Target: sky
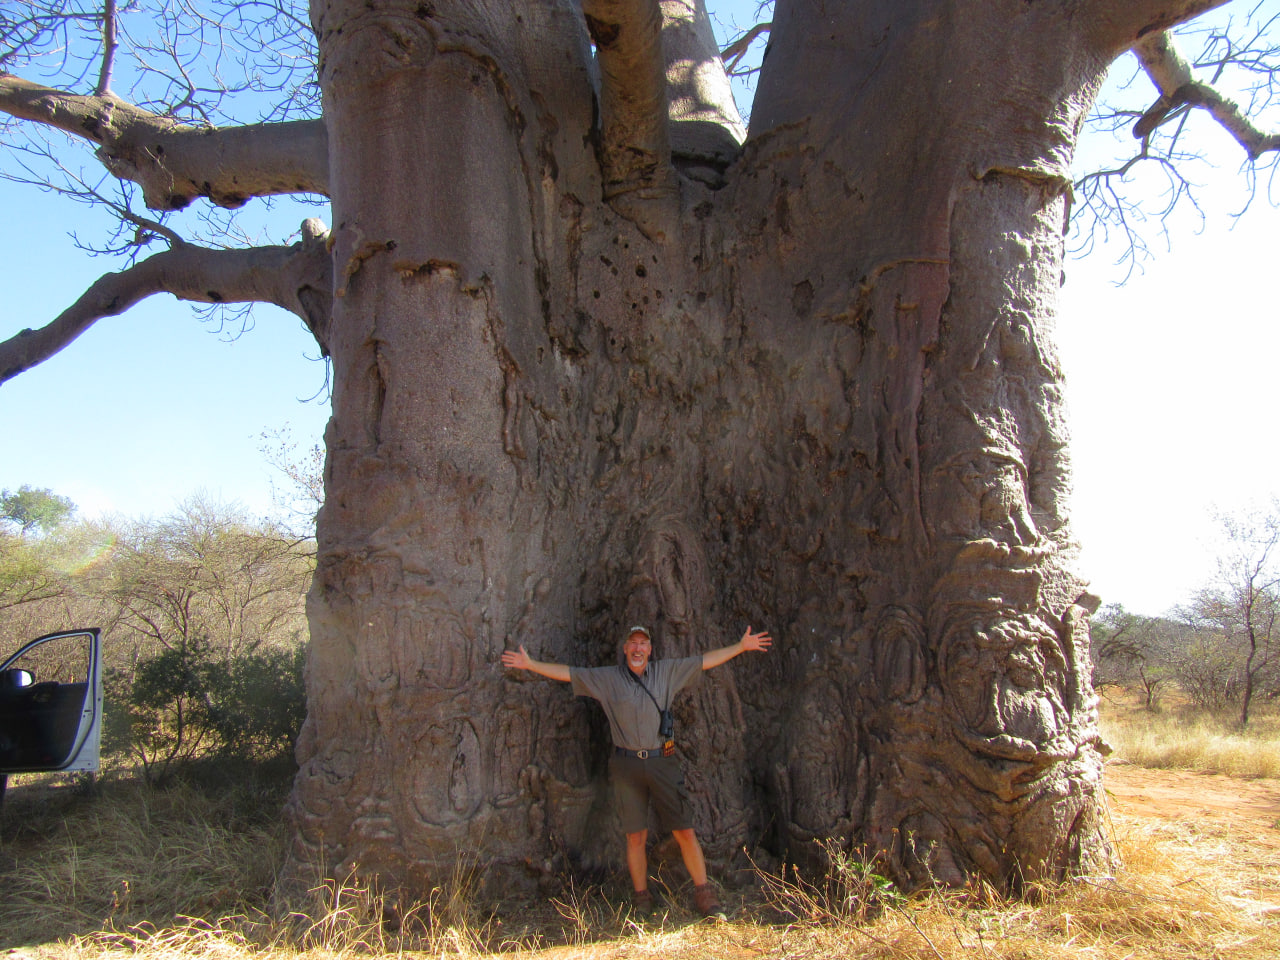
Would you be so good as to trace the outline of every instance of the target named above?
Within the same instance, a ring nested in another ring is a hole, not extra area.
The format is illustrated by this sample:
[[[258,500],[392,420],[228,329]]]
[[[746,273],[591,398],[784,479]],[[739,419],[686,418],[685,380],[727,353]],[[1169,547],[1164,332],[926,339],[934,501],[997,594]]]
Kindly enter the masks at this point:
[[[1097,595],[1142,613],[1160,614],[1185,601],[1214,574],[1215,511],[1233,511],[1280,494],[1280,445],[1274,440],[1275,368],[1280,360],[1280,299],[1276,295],[1278,211],[1260,199],[1238,221],[1229,216],[1243,205],[1240,149],[1209,129],[1204,150],[1219,166],[1201,169],[1205,219],[1175,217],[1167,250],[1154,223],[1146,226],[1153,257],[1131,276],[1114,262],[1123,248],[1108,246],[1068,263],[1057,338],[1066,377],[1074,471],[1073,526],[1082,546],[1080,567]],[[72,498],[83,516],[163,517],[195,494],[241,505],[254,515],[273,513],[273,485],[288,484],[265,457],[263,434],[283,430],[303,449],[320,440],[328,416],[325,367],[301,321],[277,308],[259,307],[253,328],[234,337],[194,318],[190,307],[166,296],[152,298],[119,317],[105,319],[60,354],[0,387],[0,490],[30,484]],[[0,339],[51,320],[113,263],[77,251],[67,233],[92,234],[82,207],[0,180],[0,207],[11,227],[0,242]],[[288,207],[276,214],[286,231],[316,210]]]
[[[303,447],[319,441],[328,417],[325,369],[313,339],[295,316],[272,306],[256,310],[253,328],[235,337],[195,318],[190,306],[165,295],[150,298],[120,316],[105,318],[58,355],[0,386],[0,421],[4,434],[0,457],[0,488],[43,487],[73,499],[83,517],[117,514],[160,517],[197,492],[223,502],[238,502],[256,516],[273,510],[272,483],[289,485],[263,454],[263,433],[284,430]],[[7,292],[0,310],[0,337],[50,321],[102,273],[117,267],[105,259],[86,257],[66,236],[72,228],[84,231],[82,208],[0,181],[0,206],[13,223],[23,223],[21,234],[11,233],[0,266],[0,288]]]

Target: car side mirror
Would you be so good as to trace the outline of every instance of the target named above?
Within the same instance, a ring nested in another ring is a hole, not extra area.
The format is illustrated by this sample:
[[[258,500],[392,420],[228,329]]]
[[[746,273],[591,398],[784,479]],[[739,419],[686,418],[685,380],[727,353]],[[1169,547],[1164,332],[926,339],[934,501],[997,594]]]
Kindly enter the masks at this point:
[[[33,680],[32,674],[28,670],[14,668],[0,672],[0,691],[15,690],[32,685]]]

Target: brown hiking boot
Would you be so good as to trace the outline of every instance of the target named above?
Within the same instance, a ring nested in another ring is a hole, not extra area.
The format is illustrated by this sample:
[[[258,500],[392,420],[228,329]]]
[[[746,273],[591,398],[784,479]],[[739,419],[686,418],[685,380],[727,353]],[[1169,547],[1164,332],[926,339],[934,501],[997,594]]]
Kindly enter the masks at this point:
[[[646,889],[637,891],[633,890],[632,897],[632,912],[642,919],[648,919],[653,915],[654,909],[654,903],[650,890]]]
[[[694,902],[697,912],[704,917],[722,920],[727,920],[714,888],[710,882],[700,885],[695,885],[693,889],[694,895]]]

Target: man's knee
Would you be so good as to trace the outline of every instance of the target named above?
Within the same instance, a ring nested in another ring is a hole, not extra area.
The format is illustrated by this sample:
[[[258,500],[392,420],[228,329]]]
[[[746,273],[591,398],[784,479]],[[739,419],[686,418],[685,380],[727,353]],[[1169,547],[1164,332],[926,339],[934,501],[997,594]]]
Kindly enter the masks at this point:
[[[685,828],[671,831],[673,836],[681,847],[697,842],[695,832],[693,828]]]
[[[644,848],[647,838],[647,829],[640,831],[626,834],[627,846]]]

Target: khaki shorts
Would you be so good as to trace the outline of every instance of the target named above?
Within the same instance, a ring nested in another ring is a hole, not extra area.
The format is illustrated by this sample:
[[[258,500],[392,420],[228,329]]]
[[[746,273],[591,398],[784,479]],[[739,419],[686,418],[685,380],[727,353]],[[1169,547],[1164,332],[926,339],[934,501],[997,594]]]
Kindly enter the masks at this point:
[[[648,807],[651,800],[657,813],[660,826],[663,831],[692,829],[692,813],[688,795],[685,789],[683,773],[677,756],[642,759],[614,754],[610,759],[609,768],[624,834],[631,834],[646,830],[649,822]]]

